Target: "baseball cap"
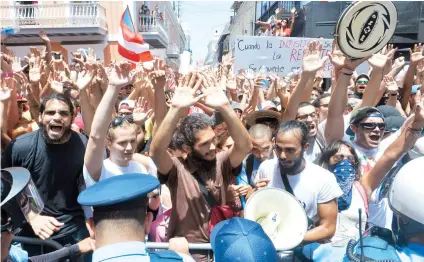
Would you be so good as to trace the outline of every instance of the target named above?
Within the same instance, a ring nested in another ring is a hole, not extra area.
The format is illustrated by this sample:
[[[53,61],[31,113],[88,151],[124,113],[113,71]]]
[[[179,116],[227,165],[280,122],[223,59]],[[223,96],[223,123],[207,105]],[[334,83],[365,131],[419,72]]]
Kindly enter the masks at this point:
[[[357,78],[356,79],[355,84],[359,79],[364,78],[366,78],[369,82],[370,78],[367,74],[359,74]]]
[[[118,111],[120,112],[125,111],[132,112],[134,109],[135,105],[135,101],[131,100],[124,100],[119,103]]]
[[[412,86],[411,95],[415,95],[418,91],[420,89],[420,85],[414,85]]]
[[[386,126],[385,129],[385,133],[392,133],[398,131],[402,126],[405,121],[405,118],[401,116],[390,116],[384,119],[384,121]]]
[[[384,121],[384,117],[382,114],[377,108],[373,107],[362,107],[352,112],[351,115],[350,119],[349,124],[354,124],[358,123],[363,119],[367,117],[381,117]],[[346,129],[346,134],[350,136],[354,136],[354,133],[350,126]]]
[[[231,104],[233,110],[237,110],[236,109],[243,111],[243,110],[240,103],[236,102],[233,101]]]
[[[400,112],[394,107],[393,106],[386,105],[382,105],[377,107],[377,109],[380,111],[384,118],[387,118],[393,116],[401,116]]]
[[[261,104],[261,110],[271,110],[278,111],[278,110],[275,104],[271,101],[268,100],[266,101],[265,102]]]
[[[23,97],[19,94],[17,94],[17,102],[28,102],[26,98]]]
[[[260,262],[265,261],[277,261],[277,252],[271,240],[258,223],[250,220],[235,217],[231,219],[220,222],[214,227],[210,235],[211,245],[214,252],[215,261],[219,262],[234,261],[235,259],[238,261]]]

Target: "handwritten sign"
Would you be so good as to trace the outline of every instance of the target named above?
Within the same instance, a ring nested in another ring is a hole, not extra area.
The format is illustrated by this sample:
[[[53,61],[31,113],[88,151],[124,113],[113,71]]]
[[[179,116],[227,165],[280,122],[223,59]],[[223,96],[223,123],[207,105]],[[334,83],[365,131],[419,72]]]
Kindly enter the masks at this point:
[[[308,38],[284,37],[243,36],[237,36],[235,39],[235,63],[234,65],[235,73],[242,69],[246,70],[250,69],[256,72],[265,72],[269,74],[277,73],[280,76],[285,76],[289,73],[301,69],[303,57],[304,48],[310,42],[318,39]],[[321,39],[322,49],[320,53],[321,58],[332,52],[332,39]],[[332,64],[327,60],[324,66],[324,77],[331,77]]]

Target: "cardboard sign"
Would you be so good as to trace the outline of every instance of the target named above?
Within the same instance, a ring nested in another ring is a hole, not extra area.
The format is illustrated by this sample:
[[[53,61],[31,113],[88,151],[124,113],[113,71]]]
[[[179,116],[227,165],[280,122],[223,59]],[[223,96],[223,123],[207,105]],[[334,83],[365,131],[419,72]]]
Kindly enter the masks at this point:
[[[304,48],[309,42],[319,39],[311,38],[283,37],[246,36],[237,36],[234,43],[235,49],[235,59],[234,70],[237,72],[242,69],[246,70],[250,69],[256,72],[264,71],[268,74],[273,74],[277,73],[280,76],[285,76],[289,73],[302,68],[302,64]],[[320,55],[321,58],[331,53],[333,39],[322,39],[318,41],[322,44]],[[324,65],[324,77],[331,77],[332,65],[328,59]]]

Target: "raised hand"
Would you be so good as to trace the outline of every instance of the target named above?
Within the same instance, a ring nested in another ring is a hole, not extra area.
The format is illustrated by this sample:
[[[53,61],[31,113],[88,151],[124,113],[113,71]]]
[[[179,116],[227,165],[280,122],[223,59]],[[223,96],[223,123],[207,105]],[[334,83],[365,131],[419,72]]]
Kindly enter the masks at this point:
[[[420,44],[414,46],[414,51],[413,53],[411,49],[409,49],[410,55],[410,63],[412,66],[416,66],[419,62],[423,61],[424,57],[423,53],[424,49],[424,45],[420,43]]]
[[[251,106],[249,106],[244,109],[242,114],[240,118],[241,121],[244,121],[249,114],[253,112],[254,112],[254,108]]]
[[[82,72],[84,73],[79,74],[78,78],[76,82],[76,86],[77,86],[79,90],[83,90],[87,88],[90,84],[92,81],[94,77],[94,75],[93,73],[89,71]]]
[[[40,57],[34,57],[34,58],[31,63],[30,61],[29,67],[30,65],[29,76],[29,80],[33,83],[37,83],[40,81],[41,73],[40,63],[41,63]]]
[[[115,65],[115,69],[111,71],[110,75],[109,76],[109,85],[114,86],[118,88],[121,88],[133,83],[135,78],[136,72],[132,72],[130,75],[131,65],[128,63],[124,62],[119,65]]]
[[[245,74],[246,79],[250,80],[254,80],[255,78],[255,72],[253,70],[249,69],[248,69]]]
[[[331,62],[333,66],[335,71],[339,71],[343,68],[346,59],[343,53],[339,50],[335,40],[334,39],[332,48],[332,52],[333,53],[329,54],[330,63]]]
[[[133,119],[135,123],[141,126],[141,125],[151,117],[153,113],[153,109],[151,107],[148,102],[144,97],[142,98],[140,97],[136,103],[135,106],[133,113]]]
[[[405,64],[405,59],[402,55],[400,58],[399,56],[396,60],[395,58],[394,65],[395,66],[399,68],[403,68]]]
[[[44,43],[49,42],[50,42],[50,40],[46,33],[44,29],[41,29],[39,33],[39,36],[40,38]]]
[[[387,55],[379,54],[374,54],[368,61],[371,67],[373,67],[373,69],[383,69],[387,63],[388,57]]]
[[[319,42],[315,41],[311,41],[308,45],[304,50],[304,54],[302,69],[304,73],[313,75],[314,76],[318,70],[322,68],[324,64],[328,57],[320,58],[320,53],[322,46]]]
[[[385,85],[386,88],[390,95],[391,94],[397,94],[398,92],[398,87],[393,77],[389,76],[384,76],[383,78]]]
[[[205,99],[204,100],[206,105],[214,109],[218,110],[224,106],[226,106],[230,104],[228,99],[226,95],[223,90],[221,90],[215,80],[210,77],[204,74],[202,80],[203,78],[204,86],[206,87],[202,92],[207,95]]]
[[[202,82],[197,76],[197,73],[193,72],[189,72],[187,76],[182,80],[180,85],[176,89],[173,96],[171,105],[175,108],[182,109],[187,109],[196,103],[206,95],[202,94],[197,96],[197,92],[201,86]]]
[[[234,61],[234,58],[228,55],[224,55],[226,56],[223,56],[222,61],[222,67],[229,69],[227,70],[231,69],[232,66]]]
[[[0,98],[0,100],[1,102],[5,102],[9,100],[10,98],[11,93],[11,89],[8,87],[10,86],[9,81],[12,81],[12,78],[4,78],[2,82],[1,80]]]
[[[49,75],[48,82],[50,85],[50,87],[54,92],[59,93],[63,93],[63,83],[62,83],[60,74],[57,74],[56,71],[51,71]]]
[[[166,82],[166,78],[165,65],[162,59],[158,58],[154,60],[153,73],[152,71],[149,75],[151,79],[154,88],[164,88]]]
[[[12,58],[8,55],[4,53],[1,53],[0,55],[1,69],[2,71],[7,73],[12,72],[13,62]]]
[[[96,62],[96,56],[95,52],[93,48],[89,47],[88,49],[88,53],[86,59],[87,57],[87,62]]]

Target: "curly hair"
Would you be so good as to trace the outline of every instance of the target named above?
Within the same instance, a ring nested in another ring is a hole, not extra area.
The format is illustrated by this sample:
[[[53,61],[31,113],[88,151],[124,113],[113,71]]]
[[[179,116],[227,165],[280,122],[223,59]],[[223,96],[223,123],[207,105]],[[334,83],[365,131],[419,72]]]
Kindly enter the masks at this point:
[[[184,118],[179,127],[179,131],[182,135],[183,140],[185,145],[192,147],[193,147],[196,142],[195,134],[199,131],[202,130],[209,128],[207,127],[212,127],[213,124],[211,118],[205,114],[201,113],[193,113]]]

